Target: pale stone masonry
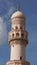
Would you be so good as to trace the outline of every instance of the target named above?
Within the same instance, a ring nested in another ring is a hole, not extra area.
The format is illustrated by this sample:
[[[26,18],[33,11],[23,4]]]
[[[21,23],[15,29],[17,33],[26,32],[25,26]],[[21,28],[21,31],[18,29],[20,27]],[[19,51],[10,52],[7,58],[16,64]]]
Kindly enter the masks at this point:
[[[30,65],[30,63],[26,61],[26,50],[25,50],[28,43],[28,32],[27,32],[25,27],[27,26],[25,26],[26,20],[26,19],[23,13],[18,9],[19,10],[14,13],[13,14],[11,17],[11,31],[9,33],[9,38],[8,36],[9,39],[8,40],[11,48],[10,55],[10,61],[5,64],[7,65]]]

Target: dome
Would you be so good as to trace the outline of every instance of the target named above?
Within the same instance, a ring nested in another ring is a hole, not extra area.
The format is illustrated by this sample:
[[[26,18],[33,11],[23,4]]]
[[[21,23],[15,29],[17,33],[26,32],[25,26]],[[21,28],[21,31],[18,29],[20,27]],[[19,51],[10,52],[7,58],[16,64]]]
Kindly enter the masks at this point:
[[[13,12],[13,16],[12,14],[11,19],[17,17],[21,17],[25,18],[25,17],[22,12],[18,11],[17,10],[14,14]]]

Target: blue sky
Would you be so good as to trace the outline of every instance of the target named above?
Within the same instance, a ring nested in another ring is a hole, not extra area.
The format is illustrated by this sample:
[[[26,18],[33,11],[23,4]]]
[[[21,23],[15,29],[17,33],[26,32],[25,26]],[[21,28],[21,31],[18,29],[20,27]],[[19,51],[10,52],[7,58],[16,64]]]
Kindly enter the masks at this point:
[[[30,62],[30,65],[35,65],[33,64],[37,65],[37,0],[0,0],[0,65],[6,65],[6,62],[10,60],[10,47],[8,41],[8,32],[10,31],[11,25],[11,20],[10,22],[11,18],[11,15],[14,14],[12,13],[16,11],[19,3],[20,3],[21,10],[24,14],[26,17],[26,29],[28,32],[28,37],[29,43],[26,48],[26,60]]]

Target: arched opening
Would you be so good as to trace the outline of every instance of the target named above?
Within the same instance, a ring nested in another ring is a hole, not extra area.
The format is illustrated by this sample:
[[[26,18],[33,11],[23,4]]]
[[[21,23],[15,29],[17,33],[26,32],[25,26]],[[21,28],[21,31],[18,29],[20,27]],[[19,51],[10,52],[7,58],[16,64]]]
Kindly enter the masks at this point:
[[[24,34],[22,32],[21,37],[24,37]]]
[[[12,37],[14,37],[14,34],[12,34]]]
[[[22,29],[22,27],[19,28]]]
[[[20,56],[20,60],[22,60],[22,56]]]
[[[16,28],[17,29],[18,29],[17,25]]]
[[[19,35],[19,33],[16,33],[17,38]]]

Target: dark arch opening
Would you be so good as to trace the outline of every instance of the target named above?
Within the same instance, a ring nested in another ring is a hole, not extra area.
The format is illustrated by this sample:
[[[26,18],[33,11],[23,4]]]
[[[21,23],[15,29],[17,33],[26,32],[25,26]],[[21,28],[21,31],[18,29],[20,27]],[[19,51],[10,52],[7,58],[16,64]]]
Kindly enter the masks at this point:
[[[12,37],[14,37],[14,34],[12,34]]]
[[[19,28],[22,29],[22,27]]]
[[[20,60],[22,60],[22,56],[20,56]]]
[[[16,28],[17,29],[18,29],[17,25]]]
[[[24,37],[24,34],[22,32],[21,36]]]
[[[16,36],[19,36],[19,33],[16,33]]]

